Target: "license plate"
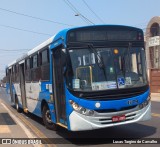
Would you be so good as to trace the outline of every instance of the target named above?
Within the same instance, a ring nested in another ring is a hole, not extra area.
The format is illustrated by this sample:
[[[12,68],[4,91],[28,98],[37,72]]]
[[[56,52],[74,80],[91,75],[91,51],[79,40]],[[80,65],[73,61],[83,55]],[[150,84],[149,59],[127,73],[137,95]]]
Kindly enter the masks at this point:
[[[121,115],[123,116],[113,116],[112,118],[112,122],[117,122],[124,121],[126,119],[125,115]]]

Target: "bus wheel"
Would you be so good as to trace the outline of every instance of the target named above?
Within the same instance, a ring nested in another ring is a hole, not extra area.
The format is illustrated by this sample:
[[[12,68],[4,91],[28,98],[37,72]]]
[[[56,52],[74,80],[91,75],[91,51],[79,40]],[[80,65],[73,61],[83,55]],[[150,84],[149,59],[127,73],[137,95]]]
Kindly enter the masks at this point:
[[[43,121],[46,127],[47,128],[53,130],[57,130],[57,125],[52,122],[51,119],[51,115],[49,109],[47,105],[45,105],[43,106],[42,115]]]
[[[15,105],[17,112],[20,112],[18,113],[22,112],[22,110],[19,106],[18,99],[16,96],[15,101]]]

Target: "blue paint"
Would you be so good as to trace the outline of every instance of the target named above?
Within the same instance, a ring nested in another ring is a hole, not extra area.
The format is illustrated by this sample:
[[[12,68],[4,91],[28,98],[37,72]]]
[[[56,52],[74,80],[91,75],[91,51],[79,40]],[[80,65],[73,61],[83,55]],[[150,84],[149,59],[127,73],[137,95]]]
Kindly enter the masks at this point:
[[[130,98],[128,98],[117,100],[110,100],[100,101],[87,100],[82,98],[80,99],[76,97],[69,92],[67,88],[66,87],[65,93],[66,91],[66,112],[67,118],[68,130],[70,130],[70,126],[69,117],[73,110],[73,109],[70,103],[69,104],[69,100],[73,100],[75,102],[79,105],[85,108],[93,110],[97,110],[101,109],[101,110],[105,109],[105,110],[110,109],[121,110],[119,109],[125,108],[131,106],[135,106],[141,104],[147,99],[149,95],[149,91],[150,91],[149,89],[145,92],[142,94],[141,95]],[[128,103],[129,100],[138,100],[138,104],[137,103],[136,101],[135,103],[133,102],[130,106]],[[100,108],[96,108],[95,105],[96,102],[99,102],[101,104]]]
[[[89,100],[89,99],[87,100],[82,98],[80,99],[74,96],[66,89],[66,96],[68,101],[71,100],[75,101],[77,104],[85,108],[93,110],[106,109],[112,109],[119,110],[123,108],[130,107],[128,106],[133,106],[137,105],[137,103],[135,103],[133,102],[132,104],[128,105],[128,101],[131,100],[138,100],[138,104],[139,104],[141,104],[148,98],[149,94],[149,89],[144,93],[138,96],[137,96],[130,98],[122,98],[118,100],[108,100],[102,101],[96,100],[98,101]],[[72,113],[73,108],[71,106],[67,106],[67,115],[70,115],[71,111]],[[96,108],[95,105],[96,102],[99,102],[101,104],[100,108]],[[70,104],[68,103],[67,103],[68,105]]]
[[[48,102],[48,107],[49,105],[48,101],[49,103],[50,101],[50,94],[51,94],[47,88],[46,90],[46,84],[51,84],[51,82],[49,81],[44,81],[46,82],[41,82],[41,92],[39,93],[37,106],[36,106],[34,111],[32,113],[40,117],[42,116],[42,112],[41,107],[42,101],[45,100],[46,102],[47,104]]]

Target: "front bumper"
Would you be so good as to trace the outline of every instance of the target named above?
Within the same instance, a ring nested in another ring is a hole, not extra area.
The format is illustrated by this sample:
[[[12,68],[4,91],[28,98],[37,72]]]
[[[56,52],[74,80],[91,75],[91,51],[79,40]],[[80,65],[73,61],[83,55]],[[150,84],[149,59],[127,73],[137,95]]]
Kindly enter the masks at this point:
[[[151,102],[149,102],[147,106],[142,109],[139,109],[139,106],[136,107],[132,109],[128,110],[115,112],[107,113],[98,113],[98,112],[93,116],[86,116],[81,114],[74,111],[73,111],[69,117],[70,125],[70,130],[72,131],[76,131],[91,130],[103,128],[109,127],[126,124],[133,123],[140,121],[142,121],[149,120],[151,117]],[[126,120],[121,122],[112,122],[112,117],[115,116],[122,116],[120,115],[124,115],[126,116]]]

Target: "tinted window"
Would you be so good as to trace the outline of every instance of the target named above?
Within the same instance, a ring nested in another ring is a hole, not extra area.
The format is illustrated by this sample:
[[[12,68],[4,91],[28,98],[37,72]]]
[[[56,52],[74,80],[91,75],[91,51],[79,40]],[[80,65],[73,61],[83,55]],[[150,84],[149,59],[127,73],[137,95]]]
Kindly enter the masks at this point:
[[[19,67],[17,63],[16,67],[16,71],[18,74],[19,70]]]
[[[38,63],[37,60],[38,62],[37,58],[38,60],[37,55],[36,55],[34,56],[33,57],[33,68],[36,68],[38,65]]]
[[[13,74],[15,71],[15,66],[13,66],[12,68]]]
[[[27,59],[26,62],[26,69],[30,69],[30,59]]]
[[[49,59],[48,61],[48,51],[46,50],[42,52],[42,65],[46,63],[48,63]]]

